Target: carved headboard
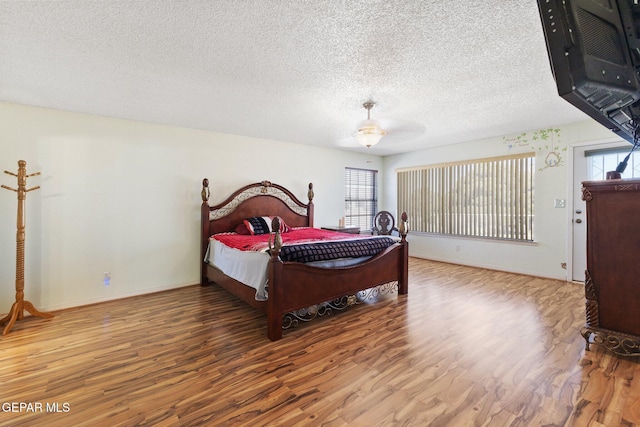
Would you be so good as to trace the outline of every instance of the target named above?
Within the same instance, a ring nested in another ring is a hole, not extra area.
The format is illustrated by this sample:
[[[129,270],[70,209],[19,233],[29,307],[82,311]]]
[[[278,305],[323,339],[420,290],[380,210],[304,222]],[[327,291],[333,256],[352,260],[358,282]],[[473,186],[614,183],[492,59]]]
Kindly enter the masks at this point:
[[[279,216],[291,227],[307,226],[312,227],[314,207],[313,202],[313,184],[309,183],[307,196],[309,200],[306,204],[302,202],[287,189],[269,181],[264,181],[247,185],[239,189],[224,201],[214,206],[209,206],[208,200],[210,195],[209,179],[203,179],[201,214],[202,241],[205,248],[209,237],[213,234],[223,232],[234,231],[235,227],[245,219],[257,216]]]

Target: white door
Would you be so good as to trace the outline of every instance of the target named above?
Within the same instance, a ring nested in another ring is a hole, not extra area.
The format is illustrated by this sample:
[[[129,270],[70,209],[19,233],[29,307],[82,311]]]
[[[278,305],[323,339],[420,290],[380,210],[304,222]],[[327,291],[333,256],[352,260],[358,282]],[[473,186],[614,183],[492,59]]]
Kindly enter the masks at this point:
[[[591,150],[596,150],[620,147],[624,149],[631,149],[631,145],[627,143],[621,143],[614,143],[574,147],[573,158],[573,168],[572,239],[572,258],[571,279],[574,281],[584,282],[585,278],[586,262],[586,205],[582,198],[581,183],[584,181],[603,178],[607,171],[614,170],[623,155],[611,157],[607,157],[606,161],[599,164],[595,169],[589,166],[590,157],[585,157],[585,152]],[[626,170],[625,177],[632,171]]]
[[[586,224],[585,203],[582,198],[581,182],[588,180],[587,160],[584,154],[586,147],[575,147],[574,152],[573,183],[572,226],[573,243],[572,248],[572,266],[571,279],[574,281],[584,282],[585,278],[586,262]]]

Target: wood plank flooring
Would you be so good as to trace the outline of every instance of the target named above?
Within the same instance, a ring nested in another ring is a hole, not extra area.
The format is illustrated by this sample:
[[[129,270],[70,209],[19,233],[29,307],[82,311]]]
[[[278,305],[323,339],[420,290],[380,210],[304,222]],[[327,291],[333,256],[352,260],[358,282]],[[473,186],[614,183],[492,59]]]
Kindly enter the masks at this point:
[[[270,342],[266,337],[266,317],[216,286],[196,286],[57,312],[54,319],[28,318],[17,323],[9,334],[0,338],[0,426],[243,426],[569,426],[640,426],[640,364],[638,358],[620,359],[595,346],[588,352],[578,330],[585,323],[582,285],[411,258],[409,296],[392,295],[370,304],[362,304],[286,332],[282,341]]]

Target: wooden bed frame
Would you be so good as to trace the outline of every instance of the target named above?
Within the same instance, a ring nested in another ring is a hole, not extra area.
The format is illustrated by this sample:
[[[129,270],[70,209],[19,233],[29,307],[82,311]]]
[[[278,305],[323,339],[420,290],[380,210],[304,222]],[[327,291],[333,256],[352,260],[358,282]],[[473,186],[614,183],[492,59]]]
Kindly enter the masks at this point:
[[[287,313],[356,293],[383,284],[398,281],[398,294],[408,294],[408,250],[406,216],[403,212],[401,227],[401,241],[363,263],[349,267],[333,268],[320,268],[294,262],[283,262],[279,260],[279,248],[272,250],[268,270],[268,301],[259,301],[254,298],[256,290],[227,276],[218,269],[204,262],[210,236],[216,233],[233,231],[246,218],[257,216],[279,216],[291,227],[307,226],[313,228],[313,185],[309,184],[308,203],[303,203],[284,187],[267,181],[251,184],[241,188],[220,204],[209,207],[209,181],[205,177],[203,181],[201,215],[201,284],[216,283],[252,306],[268,314],[268,338],[274,341],[282,338],[283,316]]]

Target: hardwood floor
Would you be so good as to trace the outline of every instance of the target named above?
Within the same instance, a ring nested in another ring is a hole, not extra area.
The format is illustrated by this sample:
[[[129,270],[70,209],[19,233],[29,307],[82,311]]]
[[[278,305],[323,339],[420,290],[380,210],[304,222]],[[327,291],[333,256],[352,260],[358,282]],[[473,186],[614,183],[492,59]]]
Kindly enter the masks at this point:
[[[584,298],[582,285],[410,258],[409,296],[391,295],[372,304],[363,304],[285,332],[283,340],[271,343],[266,337],[266,317],[216,286],[196,286],[57,312],[54,319],[27,318],[16,323],[10,334],[0,337],[0,426],[114,426],[277,425],[372,426],[640,426],[640,366],[638,358],[621,359],[595,346],[588,352],[578,330],[584,323]]]

